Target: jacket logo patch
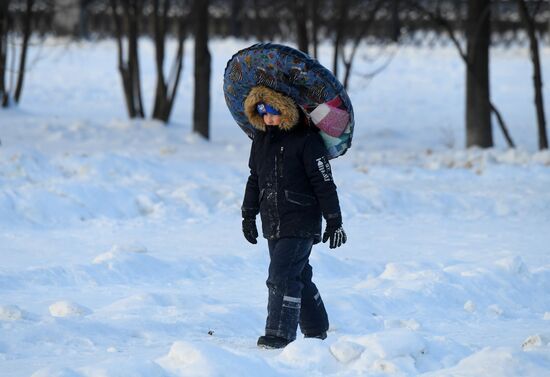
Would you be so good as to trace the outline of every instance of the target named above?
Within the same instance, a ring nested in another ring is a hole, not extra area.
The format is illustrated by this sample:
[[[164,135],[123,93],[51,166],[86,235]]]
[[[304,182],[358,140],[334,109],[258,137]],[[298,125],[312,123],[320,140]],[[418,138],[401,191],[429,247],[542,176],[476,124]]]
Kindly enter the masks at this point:
[[[325,156],[316,159],[318,169],[321,174],[322,175],[325,182],[329,182],[332,181],[331,168]]]

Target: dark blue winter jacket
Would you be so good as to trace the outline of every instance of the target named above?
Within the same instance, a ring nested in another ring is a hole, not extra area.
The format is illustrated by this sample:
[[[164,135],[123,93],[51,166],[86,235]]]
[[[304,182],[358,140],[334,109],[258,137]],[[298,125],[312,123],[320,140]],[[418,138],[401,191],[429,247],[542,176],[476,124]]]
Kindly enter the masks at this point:
[[[297,125],[285,130],[275,126],[268,126],[266,130],[256,132],[252,145],[249,159],[250,175],[248,179],[242,209],[243,218],[252,218],[260,212],[264,237],[271,240],[286,237],[294,237],[313,238],[315,243],[321,241],[321,231],[322,215],[326,220],[341,221],[341,215],[336,187],[332,177],[331,168],[325,153],[325,147],[322,139],[316,129],[306,126],[304,121],[300,121]]]

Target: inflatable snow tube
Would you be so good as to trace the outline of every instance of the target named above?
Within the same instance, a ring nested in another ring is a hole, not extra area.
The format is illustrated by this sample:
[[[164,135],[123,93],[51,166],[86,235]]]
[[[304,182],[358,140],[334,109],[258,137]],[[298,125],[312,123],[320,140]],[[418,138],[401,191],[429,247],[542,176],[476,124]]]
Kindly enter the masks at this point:
[[[233,117],[242,130],[252,139],[257,130],[249,123],[244,111],[243,104],[245,99],[252,88],[258,85],[263,85],[268,87],[292,98],[296,103],[319,129],[327,150],[327,157],[332,159],[344,154],[351,145],[354,126],[354,116],[351,102],[343,86],[331,72],[314,59],[302,52],[287,46],[270,43],[259,43],[239,51],[229,60],[225,69],[224,78],[224,94],[227,105]]]

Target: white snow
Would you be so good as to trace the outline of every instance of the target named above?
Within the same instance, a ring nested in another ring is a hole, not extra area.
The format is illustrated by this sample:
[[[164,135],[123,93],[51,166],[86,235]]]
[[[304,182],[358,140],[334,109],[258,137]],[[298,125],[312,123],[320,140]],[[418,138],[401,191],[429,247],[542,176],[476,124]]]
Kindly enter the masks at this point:
[[[57,301],[49,306],[49,311],[52,316],[57,317],[75,317],[84,316],[92,312],[87,308],[74,302],[64,301]]]
[[[112,40],[68,44],[62,39],[46,39],[44,48],[32,47],[30,69],[20,107],[0,111],[0,376],[13,377],[336,376],[550,376],[550,232],[550,152],[538,152],[530,63],[527,48],[495,49],[491,55],[492,94],[519,148],[508,150],[495,124],[495,149],[463,149],[464,66],[451,46],[431,50],[400,46],[391,65],[370,83],[356,76],[350,89],[357,121],[352,150],[332,163],[348,235],[346,246],[334,251],[323,245],[315,246],[311,258],[315,276],[332,323],[326,340],[299,338],[283,350],[261,350],[254,344],[263,331],[266,311],[267,244],[261,239],[256,247],[246,243],[240,232],[240,207],[245,184],[250,141],[236,126],[225,106],[222,90],[222,74],[230,55],[253,41],[212,41],[212,140],[207,142],[191,132],[192,106],[192,42],[187,43],[185,68],[172,120],[168,126],[152,120],[127,120],[116,64],[116,47]],[[141,43],[144,100],[149,109],[155,85],[152,44],[145,39]],[[376,47],[363,48],[355,72],[369,73],[379,61]],[[543,79],[550,80],[549,49],[543,46]],[[321,61],[330,66],[330,48],[323,46]],[[545,99],[550,98],[549,85],[544,85]]]
[[[20,308],[15,305],[7,305],[3,306],[0,306],[0,320],[3,321],[14,321],[21,320],[23,317],[23,313]]]
[[[337,342],[331,343],[330,350],[333,356],[340,362],[346,364],[355,359],[359,357],[365,350],[362,346],[357,343],[345,340],[341,338]]]
[[[476,311],[476,306],[474,302],[470,300],[468,300],[464,305],[464,309],[469,312],[472,313]]]

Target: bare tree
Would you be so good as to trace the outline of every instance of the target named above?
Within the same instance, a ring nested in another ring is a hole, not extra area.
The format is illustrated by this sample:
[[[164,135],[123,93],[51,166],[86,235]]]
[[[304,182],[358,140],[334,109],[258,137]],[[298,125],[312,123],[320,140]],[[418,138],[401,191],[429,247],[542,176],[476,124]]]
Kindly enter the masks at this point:
[[[320,13],[324,11],[324,7],[326,0],[287,0],[286,7],[290,12],[292,16],[295,28],[295,35],[298,49],[317,58],[318,54],[319,35],[320,17]]]
[[[311,17],[311,40],[313,57],[316,58],[318,57],[318,51],[319,35],[318,37],[319,29],[319,12],[322,6],[322,0],[310,0],[309,2],[310,6],[309,13]]]
[[[344,36],[346,24],[348,17],[350,5],[350,0],[340,0],[338,10],[336,22],[334,43],[333,58],[333,73],[337,78],[338,76],[339,55],[341,50],[341,46],[344,41]]]
[[[21,49],[21,53],[19,62],[19,66],[17,82],[14,95],[14,99],[16,103],[19,103],[20,98],[23,86],[23,83],[25,75],[27,55],[29,41],[31,33],[31,25],[32,11],[34,0],[26,0],[26,11],[24,19],[23,28],[23,40]]]
[[[12,46],[11,53],[8,54],[9,45],[8,40],[11,31],[12,21],[9,12],[9,0],[3,0],[0,6],[0,94],[2,97],[2,107],[8,107],[13,98],[14,103],[19,103],[22,93],[27,63],[27,56],[29,44],[29,40],[32,32],[31,25],[33,10],[34,0],[25,0],[26,5],[22,20],[22,31],[21,29],[22,40],[19,55],[18,66],[16,69],[16,49],[15,45]],[[11,78],[10,85],[6,85],[6,77],[8,73]],[[8,68],[8,55],[11,55],[11,68]]]
[[[336,13],[335,26],[335,33],[333,51],[333,73],[338,79],[339,73],[340,61],[343,65],[344,71],[342,81],[344,88],[348,88],[352,70],[353,63],[360,44],[364,39],[371,28],[376,16],[378,12],[387,1],[381,0],[366,1],[353,4],[359,6],[352,9],[352,4],[351,0],[345,0],[338,2],[339,7]],[[351,34],[347,26],[352,19],[351,13],[366,13],[366,19],[360,21],[359,28]],[[351,46],[349,50],[349,54],[346,54],[346,46],[347,42],[351,42]]]
[[[468,64],[470,68],[466,70],[466,129],[467,147],[473,146],[488,147],[493,147],[489,82],[489,55],[490,33],[490,0],[468,0],[468,18],[466,30]]]
[[[9,100],[8,89],[6,84],[7,62],[8,44],[9,22],[9,15],[8,10],[9,0],[5,0],[0,3],[0,93],[2,105],[5,108],[8,104]]]
[[[547,136],[542,87],[542,79],[540,59],[538,44],[538,40],[535,31],[534,20],[529,12],[525,0],[516,0],[521,17],[527,31],[529,37],[531,57],[533,65],[533,77],[535,93],[535,103],[537,115],[539,150],[548,149],[548,140]]]
[[[450,23],[438,13],[429,10],[417,2],[412,0],[407,0],[412,8],[427,16],[432,22],[441,27],[446,31],[453,44],[456,48],[460,56],[465,63],[467,72],[471,74],[474,79],[475,77],[475,71],[471,63],[471,59],[463,49],[458,39],[455,34],[454,30]],[[483,91],[483,87],[476,79],[472,83],[480,87],[488,102],[491,110],[496,117],[499,125],[507,142],[510,147],[515,147],[514,143],[509,133],[505,123],[500,113],[494,104],[490,100],[489,91]],[[472,2],[476,0],[468,0]]]
[[[392,0],[392,2],[390,6],[391,7],[392,23],[391,37],[394,42],[398,41],[401,34],[401,23],[399,17],[399,4],[400,0]]]
[[[307,25],[308,23],[308,13],[307,0],[292,0],[292,7],[296,29],[296,33],[297,39],[298,49],[309,55],[309,38]]]
[[[244,7],[243,0],[231,0],[231,5],[230,28],[230,34],[235,37],[239,38],[242,34],[242,29],[243,25],[242,19],[245,8]]]
[[[157,78],[157,82],[152,117],[168,123],[174,103],[183,65],[184,44],[185,34],[185,22],[179,19],[178,26],[178,31],[177,50],[171,68],[169,75],[168,80],[165,79],[164,70],[166,27],[168,23],[168,14],[171,4],[171,0],[163,0],[161,5],[161,0],[153,0],[152,22],[154,30],[155,51]]]
[[[264,30],[264,27],[262,23],[261,11],[263,4],[262,0],[253,0],[254,18],[254,28],[257,40],[264,40],[264,37],[266,34]]]
[[[211,56],[208,47],[208,40],[209,38],[208,31],[209,11],[208,13],[209,0],[194,0],[192,12],[194,23],[195,46],[194,61],[195,90],[194,95],[193,130],[203,136],[204,138],[209,139],[209,122],[210,98]]]
[[[138,51],[139,23],[139,18],[142,13],[142,0],[121,0],[122,8],[117,0],[111,0],[111,6],[115,28],[118,50],[118,67],[122,80],[128,115],[132,118],[138,117],[142,119],[145,115],[142,98],[141,89],[139,61]],[[125,55],[123,39],[126,31],[127,46]],[[124,31],[123,25],[123,21],[126,27]]]
[[[349,84],[349,80],[351,75],[352,65],[357,51],[361,41],[362,41],[371,27],[375,19],[377,13],[383,4],[385,0],[376,0],[372,7],[369,11],[368,16],[366,20],[362,22],[361,28],[352,41],[352,45],[350,53],[347,58],[342,48],[341,54],[345,70],[344,74],[343,85],[346,90]]]

